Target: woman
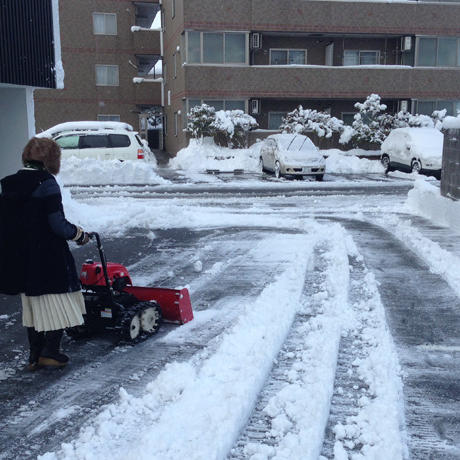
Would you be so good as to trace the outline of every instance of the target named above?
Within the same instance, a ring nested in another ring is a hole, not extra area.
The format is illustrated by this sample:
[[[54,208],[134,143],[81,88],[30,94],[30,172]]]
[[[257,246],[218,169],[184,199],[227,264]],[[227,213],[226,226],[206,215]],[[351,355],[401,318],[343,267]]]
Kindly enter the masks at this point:
[[[46,138],[32,138],[25,147],[22,156],[23,168],[15,174],[1,179],[0,212],[0,292],[7,294],[21,294],[23,310],[23,324],[27,329],[30,348],[29,369],[34,370],[40,366],[62,367],[66,365],[69,358],[59,351],[64,328],[83,324],[84,320],[82,315],[86,312],[80,284],[74,261],[66,240],[74,240],[80,245],[88,243],[89,235],[79,227],[67,221],[64,214],[60,189],[54,177],[59,172],[61,153],[60,148],[53,140]]]

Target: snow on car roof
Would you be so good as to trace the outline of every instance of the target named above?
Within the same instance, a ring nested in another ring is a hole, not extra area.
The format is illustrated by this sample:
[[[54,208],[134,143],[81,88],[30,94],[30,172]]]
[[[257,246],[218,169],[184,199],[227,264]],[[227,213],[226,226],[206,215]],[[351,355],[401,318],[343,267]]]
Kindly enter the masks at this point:
[[[297,150],[302,146],[302,150],[306,149],[310,150],[315,149],[316,151],[316,147],[309,137],[300,134],[296,134],[282,133],[280,134],[276,134],[268,136],[269,139],[273,139],[277,141],[284,149],[289,150]],[[301,142],[295,142],[294,139],[295,139]],[[298,148],[291,148],[295,145]]]
[[[131,133],[134,134],[138,134],[138,132],[133,131],[129,131],[121,129],[95,129],[93,130],[74,130],[58,132],[52,136],[55,139],[61,136],[65,136],[77,134],[99,135],[116,134],[122,134],[126,135]]]
[[[121,122],[105,121],[75,121],[73,122],[67,122],[56,125],[52,127],[47,130],[37,134],[36,137],[53,137],[62,132],[67,131],[94,130],[117,129],[115,130],[133,131],[133,127],[126,123]]]

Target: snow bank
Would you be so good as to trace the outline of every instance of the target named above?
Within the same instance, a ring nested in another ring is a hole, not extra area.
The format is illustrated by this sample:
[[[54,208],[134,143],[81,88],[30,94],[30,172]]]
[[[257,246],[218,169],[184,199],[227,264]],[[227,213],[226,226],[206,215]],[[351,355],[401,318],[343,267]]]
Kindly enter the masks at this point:
[[[375,160],[361,159],[352,155],[345,155],[339,152],[341,151],[328,150],[329,155],[326,159],[326,173],[358,174],[369,173],[384,173],[384,169],[380,161]]]
[[[137,160],[132,161],[104,160],[103,161],[89,158],[82,159],[74,157],[62,160],[61,169],[59,175],[61,182],[65,185],[101,185],[124,184],[167,184],[170,182],[160,177],[155,171],[156,162]]]
[[[246,172],[260,172],[259,161],[259,157],[257,149],[233,149],[217,146],[212,139],[190,139],[189,146],[179,151],[176,156],[169,161],[170,168],[200,172],[208,170],[232,171],[236,169],[242,169]]]
[[[426,218],[438,224],[450,227],[460,234],[460,201],[454,201],[448,198],[441,196],[439,188],[426,181],[423,177],[418,176],[414,184],[414,188],[409,191],[406,203],[406,208],[412,213]]]

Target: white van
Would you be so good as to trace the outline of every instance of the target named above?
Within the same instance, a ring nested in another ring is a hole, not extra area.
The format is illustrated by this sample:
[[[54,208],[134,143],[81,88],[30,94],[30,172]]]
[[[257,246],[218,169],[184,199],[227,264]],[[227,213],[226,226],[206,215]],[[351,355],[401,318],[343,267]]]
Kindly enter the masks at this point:
[[[133,131],[131,126],[125,123],[109,122],[88,122],[72,122],[60,124],[39,135],[52,137],[61,148],[63,158],[68,158],[74,156],[81,158],[91,158],[101,160],[146,160],[150,159],[151,151],[145,145],[137,133]]]

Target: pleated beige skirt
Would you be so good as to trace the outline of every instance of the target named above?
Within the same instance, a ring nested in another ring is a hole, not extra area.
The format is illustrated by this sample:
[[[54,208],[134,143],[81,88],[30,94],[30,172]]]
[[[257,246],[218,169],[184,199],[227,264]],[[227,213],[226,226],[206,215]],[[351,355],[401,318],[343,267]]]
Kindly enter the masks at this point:
[[[38,296],[28,296],[21,294],[23,310],[23,325],[26,327],[34,327],[37,332],[62,329],[83,324],[84,320],[82,315],[86,313],[84,300],[81,291],[58,294],[49,294]]]

